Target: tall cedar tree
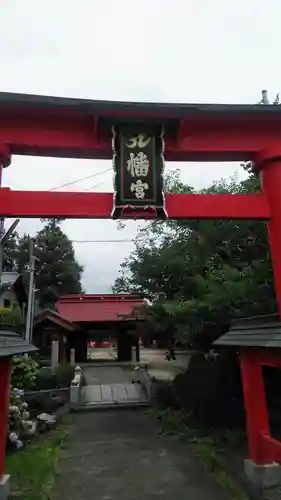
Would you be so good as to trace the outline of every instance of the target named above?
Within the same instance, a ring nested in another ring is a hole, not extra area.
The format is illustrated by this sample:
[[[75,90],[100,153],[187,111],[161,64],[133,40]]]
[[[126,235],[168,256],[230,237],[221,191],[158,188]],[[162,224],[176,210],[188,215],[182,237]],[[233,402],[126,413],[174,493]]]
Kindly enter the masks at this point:
[[[37,258],[35,266],[36,270],[35,279],[36,290],[38,288],[37,299],[41,308],[53,307],[59,296],[65,294],[82,292],[81,281],[81,275],[84,268],[78,264],[75,258],[75,254],[72,243],[60,227],[61,220],[57,219],[42,219],[44,226],[37,234],[35,243],[34,254]],[[29,258],[29,246],[30,236],[26,234],[21,238],[19,238],[17,253],[17,266],[19,271],[24,273],[27,278]]]

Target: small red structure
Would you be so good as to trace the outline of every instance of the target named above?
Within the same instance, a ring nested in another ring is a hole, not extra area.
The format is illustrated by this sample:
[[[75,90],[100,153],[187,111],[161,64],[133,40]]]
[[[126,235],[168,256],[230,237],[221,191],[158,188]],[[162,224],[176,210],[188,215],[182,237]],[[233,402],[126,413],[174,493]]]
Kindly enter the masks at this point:
[[[41,312],[34,319],[33,341],[43,354],[50,357],[51,351],[51,342],[58,339],[60,347],[59,352],[60,360],[64,361],[70,357],[70,351],[73,347],[76,352],[76,362],[87,362],[87,346],[91,340],[95,340],[96,346],[105,342],[117,342],[118,360],[131,361],[132,347],[137,345],[138,341],[136,331],[134,336],[136,323],[138,319],[137,315],[133,314],[135,309],[147,303],[146,300],[134,294],[71,294],[60,297],[56,304],[57,312],[48,309]]]
[[[138,320],[137,315],[133,315],[134,309],[147,304],[147,300],[134,294],[70,294],[61,297],[56,303],[56,308],[60,315],[79,327],[79,332],[74,332],[70,347],[74,347],[78,355],[78,361],[86,361],[87,357],[87,347],[89,340],[94,339],[98,342],[111,339],[117,342],[117,347],[118,359],[121,361],[130,361],[132,358],[132,346],[138,347],[138,336],[133,334],[135,322]]]
[[[45,309],[35,316],[33,323],[33,332],[32,336],[33,342],[39,350],[41,355],[49,359],[51,358],[52,342],[57,340],[59,343],[59,362],[64,363],[70,359],[70,348],[67,342],[72,335],[75,336],[79,335],[79,327],[75,324],[55,311],[50,309]]]
[[[166,217],[173,219],[254,219],[267,221],[279,314],[281,311],[281,164],[281,107],[266,105],[228,105],[123,103],[0,93],[0,179],[3,168],[9,166],[12,154],[34,155],[79,158],[113,159],[115,193],[87,193],[14,191],[8,188],[0,188],[0,215],[8,217],[108,218],[115,217],[145,218]],[[169,161],[252,161],[262,180],[262,193],[247,195],[206,194],[202,195],[164,193],[163,182],[164,158]],[[248,364],[243,363],[243,381],[246,395],[250,386],[260,388],[259,398],[261,402],[265,398],[257,365],[249,360]],[[270,449],[276,460],[281,461],[275,454],[276,444],[267,439],[267,446],[262,448],[264,455],[263,463],[271,459]],[[257,417],[250,416],[249,436],[260,426],[262,410],[257,411]],[[251,445],[250,450],[253,461],[258,460]]]
[[[250,461],[246,461],[246,471],[253,482],[268,486],[280,481],[281,477],[279,466],[276,472],[275,464],[281,463],[281,443],[271,436],[269,424],[267,404],[262,369],[265,366],[281,369],[281,359],[280,355],[281,341],[281,325],[280,316],[276,315],[261,316],[245,318],[234,321],[230,330],[213,343],[219,346],[232,346],[238,349],[245,406],[249,446]]]
[[[103,348],[107,348],[111,347],[114,343],[114,341],[109,341],[105,340],[103,341],[90,341],[89,346],[89,347],[94,349]]]

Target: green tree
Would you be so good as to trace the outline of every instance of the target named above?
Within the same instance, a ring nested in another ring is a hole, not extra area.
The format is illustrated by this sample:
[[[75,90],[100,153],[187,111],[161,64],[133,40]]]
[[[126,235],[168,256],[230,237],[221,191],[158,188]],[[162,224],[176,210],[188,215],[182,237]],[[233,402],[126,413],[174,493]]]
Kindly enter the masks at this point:
[[[3,256],[3,271],[6,272],[12,272],[17,270],[17,254],[18,236],[17,232],[13,232],[8,238],[8,239],[4,247]]]
[[[212,339],[221,333],[221,329],[225,328],[231,318],[242,315],[270,313],[274,311],[276,307],[272,270],[268,246],[266,224],[258,221],[190,220],[184,221],[150,222],[137,234],[135,251],[130,255],[121,266],[121,272],[114,285],[114,291],[128,291],[142,293],[153,301],[153,306],[149,311],[149,320],[157,331],[168,332],[181,338],[189,339],[195,335],[197,339],[203,334]],[[260,187],[258,178],[248,168],[249,176],[247,180],[237,183],[232,179],[215,183],[201,193],[250,193],[258,191]],[[178,177],[174,176],[170,181],[173,191],[192,192],[192,188],[180,184]]]
[[[75,254],[72,243],[63,231],[60,226],[61,221],[57,219],[43,219],[44,226],[37,234],[35,243],[34,254],[37,258],[35,266],[36,268],[35,283],[38,290],[37,295],[40,307],[52,307],[59,296],[64,294],[75,293],[81,293],[81,275],[84,268],[78,264],[75,258]],[[17,251],[17,261],[18,269],[27,276],[29,257],[29,246],[30,236],[26,234],[19,240]]]

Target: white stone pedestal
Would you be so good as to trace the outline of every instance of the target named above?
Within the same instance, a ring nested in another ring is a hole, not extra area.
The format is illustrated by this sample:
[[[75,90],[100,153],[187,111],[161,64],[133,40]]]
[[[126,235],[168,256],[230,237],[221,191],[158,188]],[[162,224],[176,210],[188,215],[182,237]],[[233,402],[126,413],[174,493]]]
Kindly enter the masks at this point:
[[[9,497],[10,489],[10,476],[8,475],[3,475],[2,479],[0,481],[0,500],[5,500]]]
[[[260,488],[267,488],[276,486],[281,484],[281,466],[274,462],[270,464],[262,465],[257,465],[251,460],[247,458],[244,462],[244,467],[245,473],[249,481],[254,484]]]

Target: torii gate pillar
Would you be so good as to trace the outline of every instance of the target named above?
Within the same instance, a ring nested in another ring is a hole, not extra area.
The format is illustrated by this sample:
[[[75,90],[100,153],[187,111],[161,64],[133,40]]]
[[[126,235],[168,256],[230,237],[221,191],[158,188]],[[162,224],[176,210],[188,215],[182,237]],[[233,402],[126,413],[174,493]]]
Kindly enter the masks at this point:
[[[277,300],[279,314],[281,315],[281,146],[277,150],[271,149],[260,153],[257,157],[255,164],[261,173],[261,181],[263,190],[270,208],[271,216],[270,220],[267,222],[272,264],[275,281],[276,296]]]
[[[240,348],[239,355],[246,413],[250,458],[245,461],[245,470],[247,477],[259,487],[269,487],[281,483],[281,443],[271,436],[269,422],[265,388],[262,370],[263,366],[270,366],[281,370],[281,362],[279,353],[269,348],[255,349],[252,344],[247,348]],[[269,206],[271,217],[267,222],[272,264],[274,274],[276,295],[279,317],[281,317],[281,147],[277,149],[264,150],[256,156],[254,165],[260,172],[263,192]],[[270,340],[270,332],[269,327],[267,333]]]

